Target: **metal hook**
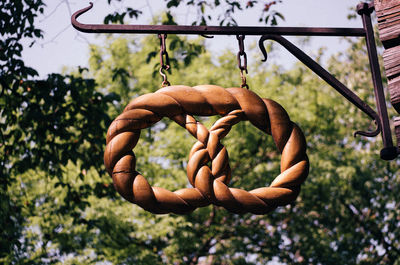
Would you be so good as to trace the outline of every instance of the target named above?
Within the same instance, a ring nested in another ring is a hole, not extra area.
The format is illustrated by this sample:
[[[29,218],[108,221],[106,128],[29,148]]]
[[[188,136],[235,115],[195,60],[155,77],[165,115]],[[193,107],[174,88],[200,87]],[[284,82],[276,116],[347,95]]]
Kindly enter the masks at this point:
[[[240,87],[243,88],[249,89],[249,87],[247,83],[247,79],[245,73],[244,75],[243,70],[240,70],[240,72],[242,83]]]
[[[160,74],[163,78],[162,85],[161,83],[162,87],[170,86],[170,82],[167,79],[167,75],[162,71],[165,70],[161,67],[160,66],[159,72]]]
[[[199,35],[205,38],[209,38],[210,39],[215,37],[211,35],[201,34]]]
[[[379,122],[376,120],[374,120],[375,123],[377,127],[375,130],[376,131],[355,131],[353,134],[354,138],[355,137],[358,135],[369,137],[374,137],[378,135],[381,131],[381,127]]]
[[[89,2],[89,6],[80,10],[76,11],[71,17],[71,23],[74,28],[80,31],[85,32],[91,32],[92,28],[90,27],[86,27],[88,26],[77,21],[77,18],[81,15],[85,13],[89,10],[93,8],[93,2]]]
[[[167,79],[167,75],[162,71],[164,70],[168,70],[170,69],[169,58],[168,53],[166,49],[166,42],[167,34],[158,34],[158,38],[160,39],[160,64],[161,66],[159,70],[160,75],[163,77],[162,86],[162,87],[169,86],[170,84]],[[165,57],[165,63],[164,60],[164,55]]]
[[[264,57],[265,58],[260,61],[265,62],[268,60],[268,54],[262,42],[264,41],[264,39],[261,43],[261,38],[259,42],[259,47]]]

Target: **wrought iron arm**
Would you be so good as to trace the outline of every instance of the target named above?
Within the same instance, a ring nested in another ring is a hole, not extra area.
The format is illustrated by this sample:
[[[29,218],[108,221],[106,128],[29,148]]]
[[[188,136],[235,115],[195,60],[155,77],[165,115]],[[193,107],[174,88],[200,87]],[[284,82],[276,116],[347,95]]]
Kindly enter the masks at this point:
[[[267,40],[274,40],[280,44],[315,73],[330,85],[343,96],[349,101],[375,121],[377,127],[375,131],[367,132],[361,131],[357,131],[353,134],[355,135],[359,134],[364,136],[371,137],[377,136],[381,132],[380,119],[379,115],[353,92],[337,79],[316,62],[310,57],[289,41],[283,37],[278,35],[265,35],[260,38],[259,43],[260,49],[264,56],[263,62],[267,60],[267,53],[263,43]]]
[[[83,24],[77,21],[77,18],[81,15],[85,13],[93,7],[93,3],[89,3],[91,5],[74,13],[71,18],[71,22],[74,28],[80,31],[88,33],[125,33],[148,34],[187,34],[198,35],[260,35],[271,34],[305,36],[344,36],[365,37],[365,30],[362,28],[330,28],[308,27],[250,27],[206,26],[193,26],[171,25],[118,25],[112,24],[108,25],[98,24]]]

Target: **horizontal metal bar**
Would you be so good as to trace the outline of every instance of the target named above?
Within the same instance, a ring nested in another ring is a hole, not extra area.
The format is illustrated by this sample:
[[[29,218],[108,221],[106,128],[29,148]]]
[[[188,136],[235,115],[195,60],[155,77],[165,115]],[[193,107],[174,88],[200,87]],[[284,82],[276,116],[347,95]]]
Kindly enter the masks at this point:
[[[90,6],[74,13],[71,18],[71,22],[74,28],[80,31],[88,33],[125,33],[148,34],[173,34],[196,35],[263,35],[272,34],[292,36],[344,36],[365,37],[366,34],[364,28],[333,28],[311,27],[252,27],[236,26],[232,27],[222,26],[193,26],[171,25],[126,25],[104,24],[83,24],[77,21],[78,17],[92,8],[94,4],[90,3]]]

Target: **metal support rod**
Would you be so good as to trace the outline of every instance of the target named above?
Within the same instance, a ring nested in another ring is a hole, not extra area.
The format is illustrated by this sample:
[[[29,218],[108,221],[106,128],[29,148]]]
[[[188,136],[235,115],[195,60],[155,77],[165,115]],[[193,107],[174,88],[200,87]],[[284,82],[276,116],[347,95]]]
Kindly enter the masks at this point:
[[[353,92],[337,79],[316,62],[310,57],[289,41],[282,36],[272,35],[265,35],[260,38],[259,42],[259,46],[261,51],[265,57],[264,62],[267,58],[267,53],[263,44],[264,40],[275,40],[285,48],[299,60],[303,63],[326,82],[330,85],[343,96],[354,105],[365,113],[376,122],[377,126],[376,130],[371,132],[357,131],[355,135],[357,134],[369,137],[373,137],[379,134],[381,130],[381,126],[380,119],[377,113],[368,105],[363,101]]]
[[[363,22],[363,26],[366,32],[366,42],[368,53],[370,66],[374,89],[375,98],[378,112],[380,119],[382,131],[383,148],[380,153],[381,158],[385,160],[391,160],[397,157],[398,153],[397,148],[393,146],[391,131],[389,121],[386,104],[385,96],[383,88],[381,75],[374,35],[371,19],[371,14],[373,11],[374,7],[365,3],[360,3],[357,7],[357,12],[361,17]]]
[[[77,18],[92,8],[94,4],[90,3],[90,6],[76,12],[71,16],[71,22],[74,28],[80,31],[88,33],[125,33],[148,34],[178,34],[211,35],[259,35],[272,34],[300,36],[344,36],[365,37],[365,30],[362,28],[329,28],[307,27],[254,27],[202,26],[161,25],[119,25],[109,24],[105,25],[99,24],[83,24],[78,22]]]

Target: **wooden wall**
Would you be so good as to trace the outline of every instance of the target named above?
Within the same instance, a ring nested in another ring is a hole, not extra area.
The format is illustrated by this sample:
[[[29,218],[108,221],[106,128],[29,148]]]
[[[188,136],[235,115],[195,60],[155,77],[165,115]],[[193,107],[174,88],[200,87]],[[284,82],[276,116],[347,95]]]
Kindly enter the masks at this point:
[[[375,9],[378,20],[379,37],[385,48],[383,56],[384,65],[386,76],[388,79],[388,88],[390,95],[391,102],[394,108],[400,113],[400,0],[374,0]]]

